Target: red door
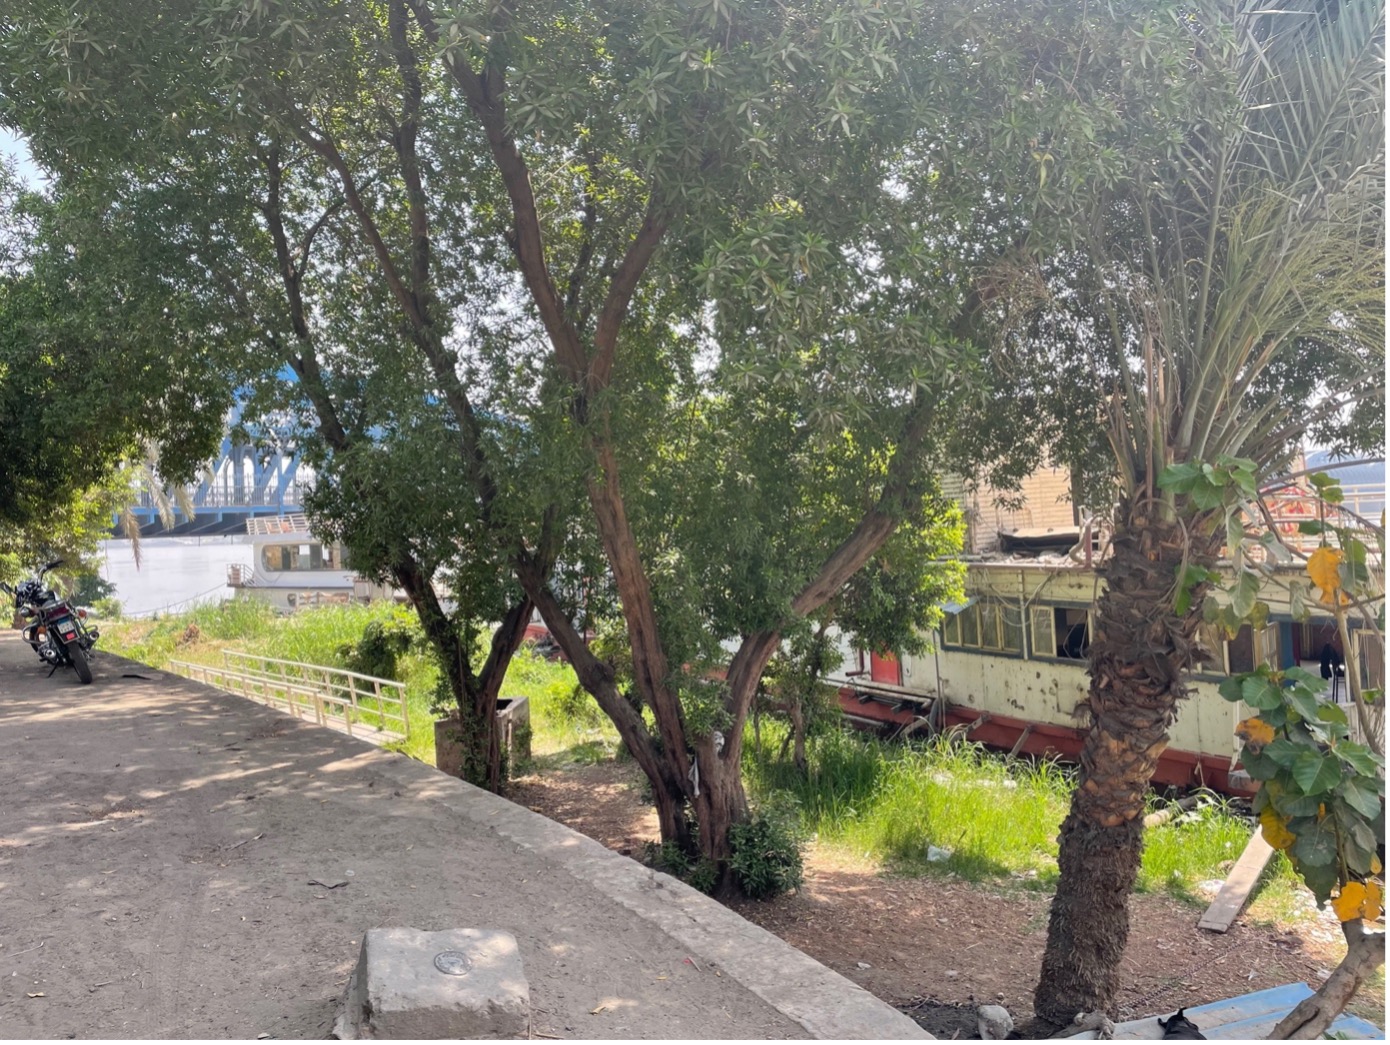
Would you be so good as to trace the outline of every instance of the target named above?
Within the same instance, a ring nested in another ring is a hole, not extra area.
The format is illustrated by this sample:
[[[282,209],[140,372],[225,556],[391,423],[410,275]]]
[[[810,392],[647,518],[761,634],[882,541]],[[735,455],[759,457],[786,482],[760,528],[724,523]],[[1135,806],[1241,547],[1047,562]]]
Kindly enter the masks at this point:
[[[895,685],[902,685],[902,674],[900,662],[895,655],[886,652],[882,654],[870,653],[870,675],[872,681]]]

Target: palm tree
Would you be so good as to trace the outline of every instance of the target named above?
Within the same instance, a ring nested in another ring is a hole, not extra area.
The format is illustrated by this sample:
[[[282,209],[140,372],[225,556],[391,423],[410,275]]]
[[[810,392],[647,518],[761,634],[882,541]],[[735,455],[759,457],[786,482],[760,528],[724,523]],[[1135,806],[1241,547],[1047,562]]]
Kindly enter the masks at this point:
[[[1381,439],[1384,386],[1384,307],[1383,0],[1316,0],[1308,11],[1264,11],[1252,0],[1184,9],[1193,40],[1187,75],[1210,78],[1212,106],[1192,116],[1182,139],[1089,206],[1074,255],[1056,270],[1068,291],[1031,306],[1034,341],[1059,325],[1036,322],[1042,313],[1070,315],[1071,351],[1094,355],[1087,372],[1110,374],[1102,421],[1120,488],[1110,556],[1105,564],[1090,653],[1089,725],[1077,787],[1060,835],[1060,871],[1035,1009],[1042,1019],[1065,1023],[1078,1013],[1112,1009],[1129,928],[1128,901],[1140,864],[1145,793],[1186,689],[1183,677],[1204,657],[1198,639],[1205,588],[1178,612],[1176,578],[1186,565],[1213,567],[1224,545],[1226,506],[1185,486],[1159,485],[1170,465],[1250,460],[1260,478],[1283,466],[1304,437],[1374,444]]]

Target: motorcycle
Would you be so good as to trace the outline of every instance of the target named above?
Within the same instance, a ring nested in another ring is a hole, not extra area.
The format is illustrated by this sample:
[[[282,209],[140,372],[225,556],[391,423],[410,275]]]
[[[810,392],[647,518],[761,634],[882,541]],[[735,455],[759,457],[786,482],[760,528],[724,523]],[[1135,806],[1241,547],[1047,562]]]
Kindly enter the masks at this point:
[[[83,684],[91,684],[93,677],[89,662],[92,650],[100,635],[99,628],[86,626],[87,610],[74,607],[54,591],[44,586],[44,574],[63,564],[59,558],[45,565],[34,579],[24,581],[13,587],[0,581],[0,590],[13,596],[15,611],[22,620],[22,636],[45,663],[52,665],[50,676],[61,666],[72,666]]]

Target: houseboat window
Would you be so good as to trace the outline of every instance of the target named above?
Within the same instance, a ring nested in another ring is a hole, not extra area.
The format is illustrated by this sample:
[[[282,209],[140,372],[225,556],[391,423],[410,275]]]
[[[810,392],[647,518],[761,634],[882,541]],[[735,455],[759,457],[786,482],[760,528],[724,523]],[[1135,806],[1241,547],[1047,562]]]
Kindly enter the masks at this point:
[[[1022,654],[1022,627],[1018,619],[1018,612],[1014,607],[1000,602],[982,599],[953,613],[947,612],[942,631],[944,645]]]
[[[1271,624],[1257,631],[1249,625],[1243,625],[1234,638],[1227,642],[1227,669],[1230,674],[1238,674],[1255,670],[1260,665],[1267,665],[1272,668],[1279,668],[1278,624]]]
[[[1211,655],[1209,659],[1198,664],[1196,670],[1203,674],[1222,675],[1226,673],[1225,647],[1226,642],[1222,626],[1212,623],[1204,623],[1199,626],[1198,637],[1201,646]]]
[[[1353,643],[1359,657],[1360,679],[1363,689],[1375,688],[1384,691],[1385,683],[1385,654],[1383,637],[1378,633],[1367,630],[1354,630],[1352,634]]]
[[[1077,660],[1085,660],[1090,643],[1090,629],[1089,610],[1084,608],[1036,605],[1030,608],[1029,623],[1032,655],[1038,657]]]
[[[1024,646],[1024,632],[1023,623],[1020,612],[1016,607],[1001,604],[999,608],[1001,623],[1003,631],[1003,650],[1022,654]]]
[[[961,642],[961,635],[960,614],[947,612],[944,619],[942,631],[943,644],[950,646],[959,646]]]
[[[1054,635],[1056,642],[1056,657],[1077,660],[1085,659],[1090,646],[1090,630],[1087,610],[1067,607],[1054,607]]]
[[[300,544],[270,544],[262,546],[261,557],[262,565],[267,571],[286,572],[346,569],[346,562],[340,546],[335,544],[326,546],[315,542]]]
[[[1051,656],[1055,646],[1052,607],[1034,606],[1030,608],[1030,638],[1033,655]]]
[[[978,603],[965,608],[959,615],[961,619],[961,644],[968,647],[976,647],[980,646],[979,608]]]

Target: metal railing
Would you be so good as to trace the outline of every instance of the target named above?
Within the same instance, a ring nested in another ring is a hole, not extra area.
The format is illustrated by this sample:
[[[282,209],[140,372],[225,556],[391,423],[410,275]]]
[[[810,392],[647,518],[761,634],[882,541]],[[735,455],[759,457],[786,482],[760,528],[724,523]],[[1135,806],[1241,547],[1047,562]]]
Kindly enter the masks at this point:
[[[223,667],[171,660],[170,669],[183,676],[268,705],[369,742],[381,744],[403,741],[409,732],[405,684],[341,669],[225,650]]]
[[[1287,488],[1264,495],[1264,502],[1277,528],[1286,539],[1295,544],[1307,543],[1316,546],[1320,539],[1317,535],[1308,535],[1299,533],[1299,523],[1323,521],[1330,525],[1359,529],[1364,525],[1361,520],[1375,524],[1385,506],[1385,486],[1367,485],[1342,487],[1343,501],[1338,504],[1321,501],[1316,492]]]

